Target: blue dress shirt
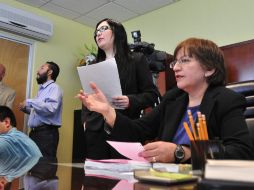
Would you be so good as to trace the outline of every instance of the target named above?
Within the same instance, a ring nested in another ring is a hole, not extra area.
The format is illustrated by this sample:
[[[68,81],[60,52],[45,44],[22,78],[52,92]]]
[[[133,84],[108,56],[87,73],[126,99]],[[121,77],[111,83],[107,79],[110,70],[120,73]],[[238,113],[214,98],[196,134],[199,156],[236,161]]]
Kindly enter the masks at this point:
[[[22,132],[17,130],[16,128],[12,128],[8,133],[0,134],[0,158],[10,158],[14,155],[16,155],[16,157],[21,156],[25,157],[42,156],[42,155],[38,147],[27,135]],[[8,163],[8,159],[6,159],[7,161]]]
[[[27,99],[26,102],[26,109],[30,114],[28,122],[28,127],[32,128],[35,127],[45,124],[52,125],[61,126],[61,122],[62,118],[61,119],[62,109],[62,101],[63,93],[61,89],[53,80],[50,80],[45,83],[41,85],[40,86],[39,90],[36,97],[32,99]]]
[[[0,134],[0,176],[4,176],[7,181],[10,182],[14,179],[21,176],[34,166],[42,155],[38,147],[27,135],[22,132],[17,130],[16,128],[12,128],[12,129],[7,132],[9,133],[6,133]]]
[[[4,157],[0,158],[0,176],[4,176],[7,181],[10,182],[19,177],[23,175],[33,167],[38,161],[40,157],[36,156],[32,157],[27,157],[23,155],[18,155],[14,154],[10,157],[6,158]]]
[[[190,127],[190,124],[188,116],[187,109],[182,119],[178,129],[173,139],[173,143],[178,144],[190,145],[190,140],[183,126],[183,123],[186,122],[187,122]],[[197,106],[187,108],[191,111],[193,118],[194,122],[195,121],[197,117],[197,112],[199,111],[200,107],[199,105]],[[192,130],[192,128],[189,129]]]

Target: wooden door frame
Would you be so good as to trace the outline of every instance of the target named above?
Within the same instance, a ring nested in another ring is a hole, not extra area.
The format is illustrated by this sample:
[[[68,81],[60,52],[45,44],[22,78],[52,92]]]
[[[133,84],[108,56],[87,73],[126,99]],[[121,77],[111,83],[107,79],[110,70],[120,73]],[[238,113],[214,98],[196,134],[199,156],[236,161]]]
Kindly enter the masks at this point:
[[[0,38],[6,40],[22,44],[27,45],[29,49],[28,58],[28,63],[27,67],[28,71],[27,72],[26,86],[25,97],[26,99],[31,97],[31,91],[33,68],[33,61],[34,49],[34,45],[35,41],[28,39],[24,37],[13,35],[15,34],[7,33],[5,32],[0,30]],[[17,179],[13,180],[11,189],[16,189],[22,187],[23,189],[23,184],[21,180],[20,182],[20,179]],[[28,123],[28,115],[26,114],[24,114],[24,121],[22,131],[26,134],[28,134],[27,121]]]
[[[24,37],[15,35],[10,33],[6,33],[6,32],[0,30],[0,38],[18,43],[24,44],[28,46],[29,46],[28,64],[27,78],[26,93],[26,99],[31,97],[31,92],[32,78],[33,64],[34,46],[35,41]],[[28,115],[26,114],[24,114],[24,120],[23,127],[22,131],[27,134],[28,134],[27,121],[28,123]]]

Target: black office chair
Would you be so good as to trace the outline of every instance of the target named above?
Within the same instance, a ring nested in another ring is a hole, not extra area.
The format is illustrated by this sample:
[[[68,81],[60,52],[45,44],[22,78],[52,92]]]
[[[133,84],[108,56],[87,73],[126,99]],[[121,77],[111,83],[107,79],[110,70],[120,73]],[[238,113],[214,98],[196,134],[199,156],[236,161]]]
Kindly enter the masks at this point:
[[[244,95],[247,101],[247,105],[246,109],[244,113],[246,120],[250,133],[253,143],[254,146],[254,80],[248,80],[250,81],[246,81],[231,83],[227,84],[226,87],[238,93],[240,93]]]

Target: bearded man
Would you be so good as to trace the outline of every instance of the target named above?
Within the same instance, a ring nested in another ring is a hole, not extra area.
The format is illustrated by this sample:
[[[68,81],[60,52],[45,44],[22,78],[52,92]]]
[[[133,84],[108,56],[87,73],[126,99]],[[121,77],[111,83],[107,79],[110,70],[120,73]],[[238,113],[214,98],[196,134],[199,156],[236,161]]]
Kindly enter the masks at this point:
[[[56,63],[52,62],[47,62],[41,66],[37,72],[37,82],[40,86],[37,94],[35,98],[24,100],[19,106],[20,110],[28,114],[29,114],[28,127],[31,129],[29,135],[32,140],[37,144],[40,149],[43,156],[50,157],[56,157],[58,144],[59,140],[59,133],[58,129],[61,127],[62,117],[62,100],[63,94],[62,90],[55,82],[57,78],[60,71],[59,67]]]

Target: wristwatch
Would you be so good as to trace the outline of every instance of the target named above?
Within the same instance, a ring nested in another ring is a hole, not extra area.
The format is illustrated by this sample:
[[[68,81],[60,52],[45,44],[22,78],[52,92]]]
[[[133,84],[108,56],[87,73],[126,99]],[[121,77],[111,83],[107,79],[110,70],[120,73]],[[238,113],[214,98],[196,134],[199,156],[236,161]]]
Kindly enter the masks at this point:
[[[185,155],[185,153],[183,147],[181,145],[177,145],[177,146],[174,153],[175,161],[175,163],[179,163],[184,159]]]

